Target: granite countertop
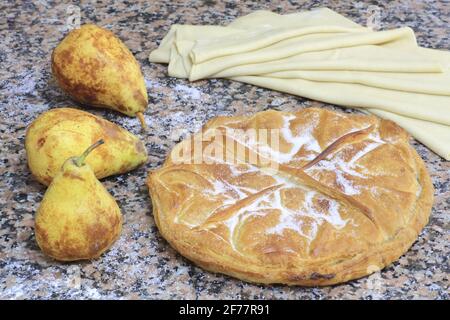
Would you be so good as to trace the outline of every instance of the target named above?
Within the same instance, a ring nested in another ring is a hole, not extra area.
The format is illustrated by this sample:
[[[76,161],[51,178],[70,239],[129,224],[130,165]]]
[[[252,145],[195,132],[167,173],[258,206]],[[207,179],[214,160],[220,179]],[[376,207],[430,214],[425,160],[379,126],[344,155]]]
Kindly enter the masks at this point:
[[[446,162],[416,141],[411,142],[425,161],[431,175],[435,189],[435,202],[430,221],[412,248],[396,262],[381,272],[346,284],[321,288],[255,285],[204,271],[177,254],[159,235],[152,216],[151,204],[145,181],[148,171],[159,166],[170,149],[186,134],[197,130],[209,119],[217,115],[249,114],[270,108],[287,111],[315,105],[333,109],[344,109],[224,79],[193,82],[166,77],[166,65],[148,63],[147,58],[173,23],[225,23],[257,9],[268,9],[280,13],[288,13],[326,6],[364,25],[370,12],[375,12],[377,26],[383,29],[408,26],[415,30],[419,43],[426,47],[449,49],[450,4],[437,1],[402,0],[397,2],[370,1],[370,5],[349,0],[339,1],[264,2],[203,0],[199,1],[140,1],[133,4],[127,1],[100,1],[72,6],[43,1],[3,1],[0,5],[0,137],[0,299],[29,298],[35,299],[58,298],[171,299],[175,298],[200,299],[222,298],[235,299],[376,299],[449,299],[449,264],[450,162]],[[142,135],[138,120],[111,111],[92,108],[86,109],[123,126],[142,137],[150,154],[149,163],[132,172],[102,180],[105,186],[117,200],[124,216],[123,233],[111,250],[95,261],[78,263],[59,263],[44,256],[37,246],[33,229],[35,212],[46,189],[32,177],[27,167],[24,138],[26,128],[40,113],[51,108],[77,105],[60,90],[52,78],[49,64],[51,51],[65,35],[79,9],[82,23],[91,22],[110,29],[126,43],[142,66],[149,93],[150,104],[145,116],[152,129]]]

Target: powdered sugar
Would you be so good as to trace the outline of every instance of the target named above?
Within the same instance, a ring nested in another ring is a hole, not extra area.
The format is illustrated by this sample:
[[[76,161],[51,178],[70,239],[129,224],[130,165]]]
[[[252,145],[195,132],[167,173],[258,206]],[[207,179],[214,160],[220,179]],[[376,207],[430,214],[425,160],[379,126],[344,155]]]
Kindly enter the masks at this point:
[[[234,165],[230,165],[229,168],[230,171],[232,176],[235,177],[239,176],[243,174],[250,173],[259,172],[259,169],[255,166],[250,165],[246,164],[241,164],[241,166],[239,167]]]
[[[150,90],[150,89],[159,88],[162,86],[159,82],[153,79],[148,79],[146,78],[145,80],[146,88]]]
[[[311,241],[315,239],[318,228],[325,222],[327,222],[337,229],[343,228],[346,224],[348,220],[343,220],[339,213],[339,203],[334,200],[326,198],[314,191],[307,191],[304,195],[304,202],[302,203],[302,207],[296,210],[289,209],[282,205],[280,193],[275,193],[274,202],[274,208],[280,211],[279,222],[275,227],[269,228],[266,232],[269,234],[283,234],[284,230],[289,229],[295,231],[306,238]],[[326,213],[315,205],[314,204],[314,199],[319,199],[328,203],[328,210]],[[303,228],[301,217],[308,217],[312,218],[312,223],[309,224],[308,229]]]
[[[279,220],[275,226],[266,230],[266,234],[282,234],[286,230],[293,230],[310,241],[314,239],[319,228],[325,222],[329,223],[339,229],[346,225],[347,220],[342,219],[339,213],[339,204],[334,200],[325,197],[313,190],[292,181],[288,178],[265,169],[261,171],[274,179],[273,190],[256,198],[252,202],[236,211],[232,216],[224,220],[223,223],[229,230],[229,242],[232,248],[237,251],[234,236],[248,218],[258,216],[265,216],[268,211],[277,211],[279,214]],[[215,196],[220,195],[225,198],[223,205],[231,205],[259,191],[235,186],[220,180],[216,180],[212,182],[213,189],[207,191]],[[288,208],[283,203],[282,192],[287,189],[296,189],[297,195],[304,194],[304,201],[301,207],[297,209]],[[314,200],[326,201],[328,205],[326,212],[318,207]],[[303,225],[303,217],[310,217],[312,222],[308,224],[307,229]]]
[[[377,148],[385,142],[380,139],[378,139],[374,136],[374,142],[369,143],[361,150],[356,153],[350,160],[346,160],[339,154],[327,158],[320,161],[312,167],[305,170],[314,177],[318,177],[321,173],[321,171],[330,171],[335,173],[336,177],[336,182],[344,193],[348,195],[356,195],[361,193],[360,187],[354,185],[350,177],[357,177],[363,179],[367,179],[367,176],[360,172],[356,171],[357,168],[365,169],[357,163],[357,162],[369,153]]]
[[[312,131],[316,123],[313,120],[307,127],[297,128],[298,133],[297,131],[296,135],[291,128],[291,121],[297,117],[293,116],[295,115],[283,116],[284,123],[283,126],[280,130],[282,139],[291,145],[291,149],[287,152],[283,152],[279,150],[275,150],[268,146],[263,146],[258,149],[262,154],[269,158],[278,163],[287,163],[293,160],[294,157],[300,150],[303,146],[307,151],[321,152],[321,148],[317,141],[313,136]]]
[[[293,115],[282,116],[284,122],[282,128],[262,129],[259,130],[259,134],[266,133],[267,137],[271,136],[282,140],[275,144],[273,140],[270,144],[266,141],[256,138],[259,136],[254,132],[250,130],[246,132],[229,130],[227,132],[228,136],[264,158],[268,159],[275,163],[287,163],[293,160],[302,147],[307,151],[311,151],[315,153],[320,153],[322,149],[312,133],[313,129],[317,122],[313,120],[308,126],[295,128],[297,132],[295,134],[291,128],[291,121],[297,117]],[[287,143],[291,146],[288,152],[282,151],[278,148],[281,142]],[[306,157],[309,159],[315,155],[311,154]],[[264,132],[263,130],[268,130]]]
[[[197,100],[201,99],[202,93],[201,91],[193,87],[188,86],[179,84],[177,84],[174,89],[175,89],[175,91],[182,94],[183,98],[188,99]]]
[[[314,137],[312,133],[313,129],[317,124],[317,119],[313,119],[306,127],[296,129],[299,131],[295,136],[291,128],[291,121],[297,118],[293,115],[289,116],[284,116],[284,125],[281,131],[285,141],[292,145],[290,152],[286,155],[282,162],[286,162],[290,161],[295,154],[304,146],[306,150],[311,151],[317,152],[321,152],[321,148],[317,141]]]

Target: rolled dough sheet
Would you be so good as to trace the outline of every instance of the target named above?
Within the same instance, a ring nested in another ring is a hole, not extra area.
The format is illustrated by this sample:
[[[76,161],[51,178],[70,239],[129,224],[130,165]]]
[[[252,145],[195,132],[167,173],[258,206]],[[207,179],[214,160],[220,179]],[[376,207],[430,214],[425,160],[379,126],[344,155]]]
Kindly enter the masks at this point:
[[[423,53],[418,51],[412,54],[410,49],[406,52],[396,49],[389,48],[384,45],[363,45],[355,47],[342,48],[303,53],[282,59],[268,62],[248,64],[229,68],[218,73],[212,75],[212,77],[229,77],[247,75],[257,75],[285,71],[310,70],[332,71],[336,70],[343,71],[356,71],[414,73],[440,73],[444,71],[445,62],[443,62],[443,58],[430,60],[424,57]]]
[[[379,109],[409,117],[438,123],[446,125],[450,125],[450,97],[448,96],[423,94],[383,89],[356,84],[311,81],[302,79],[284,79],[259,76],[242,76],[230,78],[231,79],[283,92],[333,104],[350,107]]]
[[[402,91],[406,92],[448,96],[450,95],[450,73],[444,73],[437,75],[429,73],[408,73],[378,72],[352,71],[285,71],[265,74],[262,76],[269,77],[287,79],[301,79],[319,82],[330,82],[352,84],[359,84],[370,87],[379,88],[396,91]]]
[[[229,68],[241,65],[258,63],[283,59],[306,52],[320,51],[338,48],[354,47],[362,45],[369,45],[382,44],[413,36],[412,30],[408,28],[402,28],[393,30],[377,32],[359,32],[343,33],[339,32],[319,33],[309,33],[292,38],[280,41],[274,44],[257,50],[219,57],[200,63],[196,63],[191,59],[193,63],[190,75],[189,80],[192,81],[204,78]]]

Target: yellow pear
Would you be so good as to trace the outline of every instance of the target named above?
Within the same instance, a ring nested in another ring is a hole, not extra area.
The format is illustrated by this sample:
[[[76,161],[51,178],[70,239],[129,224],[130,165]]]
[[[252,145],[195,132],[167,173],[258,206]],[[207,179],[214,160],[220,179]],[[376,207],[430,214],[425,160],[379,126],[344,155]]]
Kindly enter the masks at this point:
[[[78,155],[94,142],[104,138],[105,144],[93,151],[86,161],[90,166],[98,179],[108,176],[127,172],[147,161],[147,152],[144,144],[134,135],[128,131],[104,119],[83,111],[72,108],[56,108],[41,114],[29,127],[26,134],[25,143],[29,168],[38,181],[48,186],[54,176],[58,173],[64,161],[70,157]]]
[[[110,108],[130,116],[138,116],[144,128],[146,128],[143,113],[148,104],[148,99],[145,82],[138,63],[124,43],[111,32],[92,24],[86,24],[72,31],[64,38],[54,50],[51,59],[52,72],[62,89],[77,101],[89,105]]]
[[[49,256],[62,261],[70,261],[97,258],[110,247],[120,235],[122,226],[122,218],[120,210],[115,200],[97,179],[89,165],[84,163],[86,156],[95,148],[104,142],[100,140],[88,148],[81,156],[69,158],[55,177],[47,190],[36,214],[35,223],[35,233],[37,242],[42,251]]]

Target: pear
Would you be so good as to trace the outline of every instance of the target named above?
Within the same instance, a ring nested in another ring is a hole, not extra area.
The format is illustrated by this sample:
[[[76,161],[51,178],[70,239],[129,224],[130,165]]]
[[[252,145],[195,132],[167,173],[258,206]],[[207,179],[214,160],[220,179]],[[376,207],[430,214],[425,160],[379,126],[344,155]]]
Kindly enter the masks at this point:
[[[148,104],[148,99],[145,82],[138,63],[124,43],[111,32],[92,24],[86,24],[71,31],[59,44],[52,53],[51,64],[53,74],[61,88],[75,100],[88,105],[110,108],[130,116],[138,116],[144,128],[146,128],[143,113]]]
[[[29,168],[38,181],[48,186],[67,158],[81,154],[86,148],[99,139],[104,139],[105,144],[93,151],[86,161],[90,166],[98,179],[108,176],[127,172],[147,161],[147,152],[144,144],[136,136],[124,129],[98,116],[73,108],[56,108],[43,113],[28,127],[25,139],[25,146]]]
[[[89,165],[85,164],[85,158],[91,151],[103,143],[100,139],[85,151],[80,157],[69,157],[55,177],[47,190],[36,214],[35,223],[35,231],[37,243],[43,252],[49,256],[62,261],[71,261],[97,258],[110,247],[120,235],[122,226],[122,218],[120,210],[114,199],[97,179]]]

